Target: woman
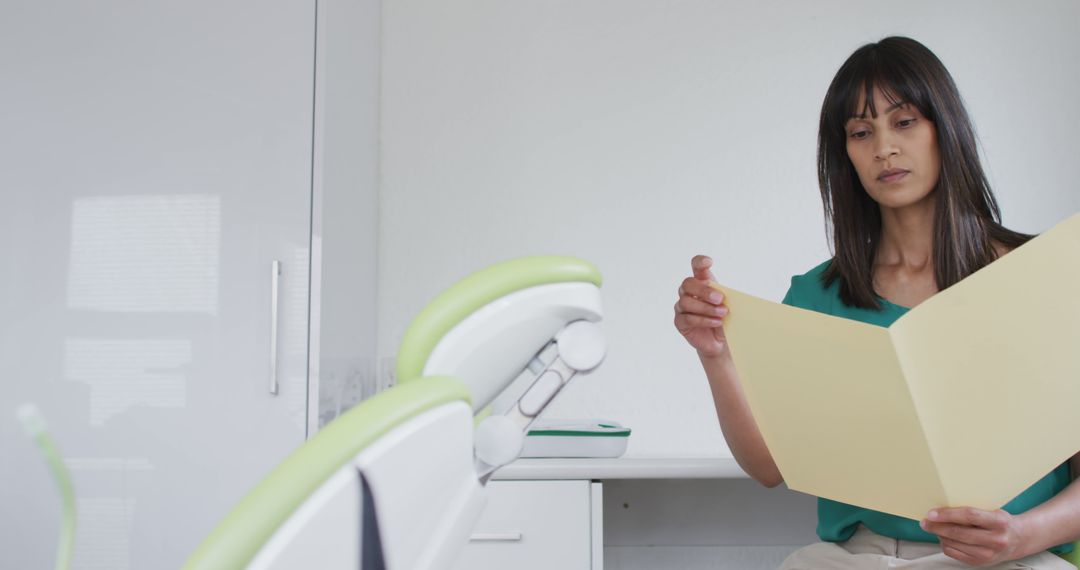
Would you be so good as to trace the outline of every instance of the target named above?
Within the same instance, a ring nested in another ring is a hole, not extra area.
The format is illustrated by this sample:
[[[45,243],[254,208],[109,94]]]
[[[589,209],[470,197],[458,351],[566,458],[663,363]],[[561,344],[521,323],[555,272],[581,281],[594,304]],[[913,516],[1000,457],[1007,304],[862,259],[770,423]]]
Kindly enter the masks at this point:
[[[973,129],[954,82],[940,60],[925,46],[909,38],[891,37],[854,51],[836,74],[824,99],[819,126],[818,170],[821,193],[833,243],[834,257],[793,280],[783,303],[885,327],[936,292],[949,287],[1032,237],[1002,227],[998,208],[978,158]],[[824,541],[794,552],[781,568],[957,568],[975,565],[997,568],[1073,568],[1050,552],[1066,552],[1080,535],[1080,485],[1070,484],[1069,467],[1080,472],[1080,452],[1001,509],[993,512],[970,508],[938,508],[918,522],[825,499],[818,499],[818,536]],[[783,481],[750,413],[725,341],[722,318],[727,314],[722,295],[707,285],[713,278],[710,258],[696,255],[691,262],[693,275],[682,282],[675,308],[675,327],[697,351],[707,376],[724,436],[737,462],[751,477],[770,488]]]

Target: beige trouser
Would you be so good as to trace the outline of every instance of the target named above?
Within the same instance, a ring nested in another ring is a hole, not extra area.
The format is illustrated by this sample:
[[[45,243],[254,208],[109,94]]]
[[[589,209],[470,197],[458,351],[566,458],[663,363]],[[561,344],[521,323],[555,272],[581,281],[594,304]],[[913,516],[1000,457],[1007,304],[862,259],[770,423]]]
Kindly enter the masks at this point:
[[[972,567],[943,554],[938,543],[916,542],[891,538],[879,535],[860,525],[855,533],[849,540],[838,543],[823,542],[810,545],[795,551],[782,563],[779,570],[822,570],[826,569],[849,570],[905,569],[910,570],[963,569]],[[979,568],[997,570],[1075,570],[1074,566],[1052,553],[1046,551],[1015,561]]]

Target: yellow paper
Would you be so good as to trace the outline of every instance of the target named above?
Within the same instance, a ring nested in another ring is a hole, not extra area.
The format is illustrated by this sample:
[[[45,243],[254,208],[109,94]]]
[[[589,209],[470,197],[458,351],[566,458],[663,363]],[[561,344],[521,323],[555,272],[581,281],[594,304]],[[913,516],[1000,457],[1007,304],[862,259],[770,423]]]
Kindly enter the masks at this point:
[[[731,313],[725,318],[725,334],[753,415],[789,489],[919,520],[933,507],[970,506],[989,510],[998,509],[1080,450],[1080,215],[1076,215],[951,287],[931,297],[886,328],[770,302],[719,285]]]

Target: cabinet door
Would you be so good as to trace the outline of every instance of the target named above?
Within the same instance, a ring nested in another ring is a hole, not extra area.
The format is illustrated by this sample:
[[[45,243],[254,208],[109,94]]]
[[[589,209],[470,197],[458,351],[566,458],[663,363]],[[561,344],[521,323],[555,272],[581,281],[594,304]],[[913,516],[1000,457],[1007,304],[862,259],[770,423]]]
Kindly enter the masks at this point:
[[[73,476],[78,508],[74,568],[176,568],[245,492],[302,441],[305,437],[315,1],[275,0],[156,2],[6,1],[0,9],[0,227],[0,384],[0,448],[3,452],[0,521],[0,568],[47,568],[54,558],[61,506],[44,462],[14,420],[15,407],[26,401],[38,404]],[[280,260],[277,351],[271,356],[271,266]],[[278,362],[278,394],[270,393],[271,360]]]
[[[488,501],[481,518],[475,526],[469,543],[463,549],[455,565],[456,570],[494,570],[508,568],[523,570],[589,570],[592,566],[593,535],[591,517],[592,494],[590,481],[494,481],[487,485]]]

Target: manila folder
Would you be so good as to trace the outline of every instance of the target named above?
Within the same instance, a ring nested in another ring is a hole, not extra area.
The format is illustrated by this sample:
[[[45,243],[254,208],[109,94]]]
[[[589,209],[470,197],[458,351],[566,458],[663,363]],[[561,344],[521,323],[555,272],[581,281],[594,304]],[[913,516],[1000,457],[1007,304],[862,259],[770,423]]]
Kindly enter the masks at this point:
[[[1000,508],[1080,450],[1080,214],[1074,216],[915,307],[886,328],[763,300],[718,284],[729,310],[724,331],[752,414],[789,489],[917,520],[934,507],[969,506],[991,510]]]

